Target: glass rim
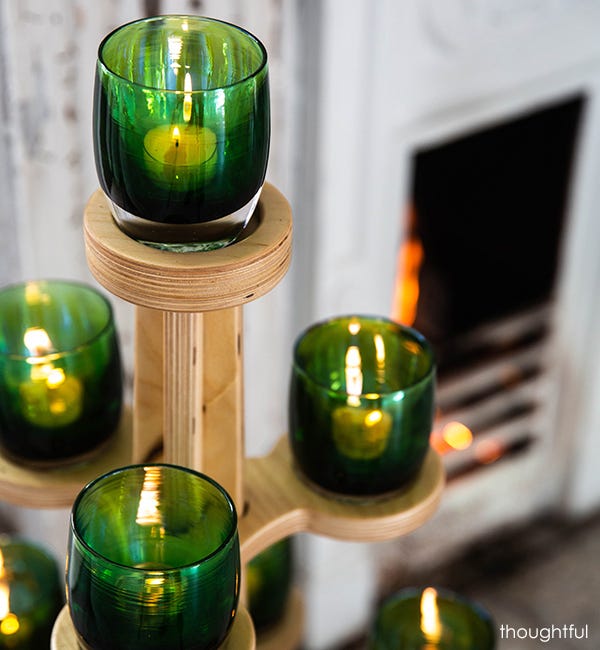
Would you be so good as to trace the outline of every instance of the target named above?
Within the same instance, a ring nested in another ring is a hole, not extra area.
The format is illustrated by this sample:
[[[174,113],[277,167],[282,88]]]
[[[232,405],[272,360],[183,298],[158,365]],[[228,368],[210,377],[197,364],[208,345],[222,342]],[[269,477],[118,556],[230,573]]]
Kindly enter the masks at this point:
[[[0,357],[16,361],[25,361],[32,358],[50,362],[67,357],[83,350],[102,338],[111,328],[114,329],[114,315],[112,306],[109,300],[99,291],[93,287],[85,283],[73,280],[51,279],[37,279],[20,282],[8,285],[0,289],[0,302],[3,294],[20,289],[24,289],[31,284],[44,284],[79,289],[99,299],[107,309],[106,316],[106,322],[91,336],[73,347],[37,356],[32,354],[27,355],[14,352],[0,350]]]
[[[161,575],[175,573],[190,568],[197,567],[209,561],[220,554],[232,541],[236,537],[238,520],[235,505],[229,493],[216,481],[207,475],[187,467],[166,463],[138,463],[111,470],[97,477],[85,485],[80,491],[73,504],[70,515],[70,529],[76,541],[95,557],[110,565],[131,571],[140,572],[140,574],[157,574]],[[229,522],[230,527],[224,540],[210,553],[193,562],[174,567],[159,569],[151,569],[133,566],[112,560],[92,547],[85,541],[77,528],[75,521],[75,512],[83,499],[89,491],[100,482],[114,475],[137,469],[150,467],[161,467],[184,472],[208,482],[220,492],[228,506],[231,517]]]
[[[425,586],[410,586],[402,588],[391,594],[382,600],[378,607],[374,622],[374,627],[381,615],[381,614],[387,606],[392,606],[398,601],[421,597],[425,589],[429,588],[433,588],[439,597],[448,601],[459,604],[464,606],[477,615],[491,631],[493,637],[495,637],[495,621],[489,610],[480,603],[449,588],[432,585]]]
[[[117,27],[108,33],[99,44],[97,54],[97,63],[111,76],[137,88],[175,95],[199,95],[211,93],[240,85],[256,77],[267,67],[268,59],[267,51],[263,43],[253,34],[247,30],[233,23],[209,17],[183,14],[163,14],[154,16],[146,17],[127,22]],[[126,78],[112,70],[106,62],[103,56],[103,51],[109,40],[118,33],[140,23],[148,23],[164,19],[166,18],[178,18],[203,22],[216,23],[232,28],[232,30],[240,33],[257,45],[261,53],[261,61],[253,71],[235,82],[213,88],[203,89],[194,89],[190,91],[169,89],[146,85]]]
[[[355,319],[372,323],[381,323],[387,326],[391,326],[403,335],[409,335],[420,345],[423,351],[423,356],[427,358],[428,364],[422,376],[400,388],[392,390],[377,391],[377,397],[387,396],[412,390],[428,380],[434,375],[436,367],[433,347],[426,337],[416,329],[399,323],[385,316],[369,314],[356,314],[352,313],[330,317],[314,323],[300,333],[293,344],[293,368],[298,371],[313,384],[336,395],[345,395],[346,391],[336,390],[326,383],[317,380],[298,360],[299,347],[306,337],[318,329],[343,321]],[[355,396],[361,399],[369,399],[374,391],[365,391]]]

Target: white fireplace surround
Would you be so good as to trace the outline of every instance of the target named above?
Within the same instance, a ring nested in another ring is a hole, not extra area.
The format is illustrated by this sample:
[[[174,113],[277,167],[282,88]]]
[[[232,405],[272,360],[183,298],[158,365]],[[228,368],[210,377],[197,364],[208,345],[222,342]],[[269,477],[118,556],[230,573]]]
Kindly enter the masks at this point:
[[[164,0],[158,5],[163,13],[199,12],[243,24],[265,41],[270,55],[273,113],[273,135],[269,177],[291,200],[295,218],[294,260],[289,276],[275,291],[245,309],[246,428],[248,453],[264,453],[286,429],[287,382],[293,338],[310,322],[344,312],[389,313],[396,262],[414,152],[418,148],[439,143],[580,93],[587,97],[563,244],[551,353],[554,375],[546,417],[548,436],[535,455],[522,455],[448,487],[439,514],[420,530],[402,540],[375,546],[334,542],[310,536],[300,536],[300,579],[305,589],[307,609],[306,648],[327,648],[360,630],[368,620],[377,585],[377,570],[389,563],[437,561],[479,535],[535,516],[550,508],[576,516],[598,510],[600,496],[600,338],[597,324],[600,320],[600,220],[597,215],[600,198],[600,4],[594,0],[211,0]],[[75,277],[91,281],[83,256],[80,222],[84,202],[97,185],[91,154],[90,121],[93,65],[98,41],[112,27],[142,15],[148,4],[140,0],[21,0],[0,5],[0,84],[2,92],[0,134],[5,145],[0,156],[0,188],[3,198],[0,214],[0,278],[3,283],[35,277]],[[61,556],[66,542],[66,514],[6,509],[24,532],[38,537],[42,517],[47,539]],[[115,300],[126,356],[131,354],[132,323],[130,306]]]
[[[438,144],[583,93],[587,99],[576,154],[559,273],[545,407],[537,424],[547,435],[531,452],[486,468],[447,487],[439,514],[422,529],[402,540],[379,546],[368,555],[376,568],[386,572],[394,562],[438,562],[469,541],[506,526],[520,523],[553,509],[575,516],[595,511],[600,504],[600,400],[600,339],[598,332],[600,277],[599,257],[600,153],[600,4],[592,2],[418,1],[345,2],[322,2],[317,62],[319,73],[314,172],[304,190],[297,192],[296,221],[310,218],[312,261],[310,305],[313,319],[346,312],[389,313],[395,264],[409,190],[412,157],[417,149]],[[313,571],[314,595],[349,564],[340,545],[311,541],[313,555],[324,557]],[[322,606],[314,615],[323,636],[331,616]],[[364,549],[355,549],[355,564],[359,564]],[[309,206],[303,206],[300,199],[309,196]],[[364,584],[365,595],[374,585]],[[323,637],[315,636],[315,648]]]

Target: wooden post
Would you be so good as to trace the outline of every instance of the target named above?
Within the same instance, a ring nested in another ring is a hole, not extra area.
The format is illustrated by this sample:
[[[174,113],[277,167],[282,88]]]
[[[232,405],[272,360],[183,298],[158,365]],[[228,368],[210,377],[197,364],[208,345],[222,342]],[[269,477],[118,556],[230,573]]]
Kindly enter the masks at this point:
[[[134,387],[134,448],[141,453],[151,451],[159,435],[163,436],[165,461],[202,471],[215,479],[229,492],[242,514],[244,505],[242,489],[244,450],[243,420],[242,305],[267,293],[282,279],[289,265],[291,254],[291,210],[285,198],[271,185],[265,184],[257,210],[245,238],[225,248],[209,252],[179,253],[158,250],[135,241],[120,231],[113,221],[104,195],[98,190],[91,198],[85,211],[84,228],[87,259],[92,275],[112,293],[136,305],[136,359]]]
[[[202,411],[203,445],[203,469],[228,490],[237,506],[241,517],[244,508],[242,471],[244,458],[243,395],[243,328],[242,307],[235,307],[229,309],[204,313],[204,374]]]
[[[135,310],[135,351],[133,389],[133,425],[132,453],[134,462],[142,462],[162,445],[163,436],[163,312],[138,306]]]

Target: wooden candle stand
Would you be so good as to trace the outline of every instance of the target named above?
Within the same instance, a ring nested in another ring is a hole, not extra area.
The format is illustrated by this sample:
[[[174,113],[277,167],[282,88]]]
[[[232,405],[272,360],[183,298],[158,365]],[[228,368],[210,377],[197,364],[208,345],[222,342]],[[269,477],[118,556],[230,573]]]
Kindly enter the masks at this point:
[[[316,490],[296,473],[287,441],[284,437],[267,458],[244,458],[242,352],[242,305],[267,293],[285,276],[291,257],[292,218],[289,203],[272,185],[265,184],[257,210],[245,237],[231,246],[210,252],[174,253],[150,248],[126,236],[115,224],[102,191],[94,193],[85,210],[84,228],[87,262],[95,278],[112,294],[136,305],[134,394],[131,413],[127,413],[116,436],[91,463],[44,472],[23,469],[0,457],[0,498],[31,507],[70,507],[76,494],[89,480],[115,467],[145,461],[162,443],[164,461],[192,468],[212,476],[230,492],[238,508],[242,562],[247,562],[272,544],[292,534],[305,531],[353,541],[382,541],[408,533],[424,523],[436,511],[445,481],[440,458],[431,450],[417,479],[408,488],[394,496],[360,502],[333,498]],[[289,609],[280,629],[269,632],[280,650],[292,650],[299,642],[302,618]],[[236,617],[235,650],[255,648],[254,632],[248,613],[241,609]],[[63,611],[54,629],[52,650],[69,650],[76,647],[68,614]],[[233,630],[223,648],[233,648]],[[290,607],[300,612],[297,593]]]

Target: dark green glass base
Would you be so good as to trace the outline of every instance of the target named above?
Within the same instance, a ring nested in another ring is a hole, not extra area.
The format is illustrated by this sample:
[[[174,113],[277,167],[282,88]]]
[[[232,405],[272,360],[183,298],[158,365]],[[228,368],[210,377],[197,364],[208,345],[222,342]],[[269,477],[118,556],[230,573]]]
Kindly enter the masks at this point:
[[[22,404],[6,386],[0,386],[0,446],[7,457],[34,467],[54,466],[80,462],[92,455],[112,438],[116,431],[120,420],[122,407],[122,381],[120,355],[114,351],[114,356],[110,364],[101,377],[91,379],[83,384],[86,395],[82,413],[74,422],[61,426],[38,426],[24,417]]]
[[[115,222],[124,233],[143,244],[162,250],[174,252],[195,252],[215,250],[231,244],[238,239],[246,227],[256,208],[262,190],[262,186],[250,201],[232,214],[215,220],[197,223],[187,224],[162,223],[139,217],[125,210],[110,200],[111,211]]]
[[[381,502],[399,497],[405,492],[411,489],[417,478],[422,468],[422,463],[414,469],[413,473],[405,477],[401,485],[396,485],[386,490],[380,488],[375,490],[371,482],[366,481],[361,485],[353,481],[354,491],[349,491],[345,484],[335,484],[333,488],[327,488],[314,481],[299,467],[298,463],[294,462],[292,467],[299,480],[316,493],[328,499],[353,505],[366,505]]]
[[[286,538],[268,548],[250,561],[246,568],[246,575],[249,611],[257,631],[263,632],[279,623],[283,616],[288,602],[292,583],[293,561],[293,547],[291,538]]]

